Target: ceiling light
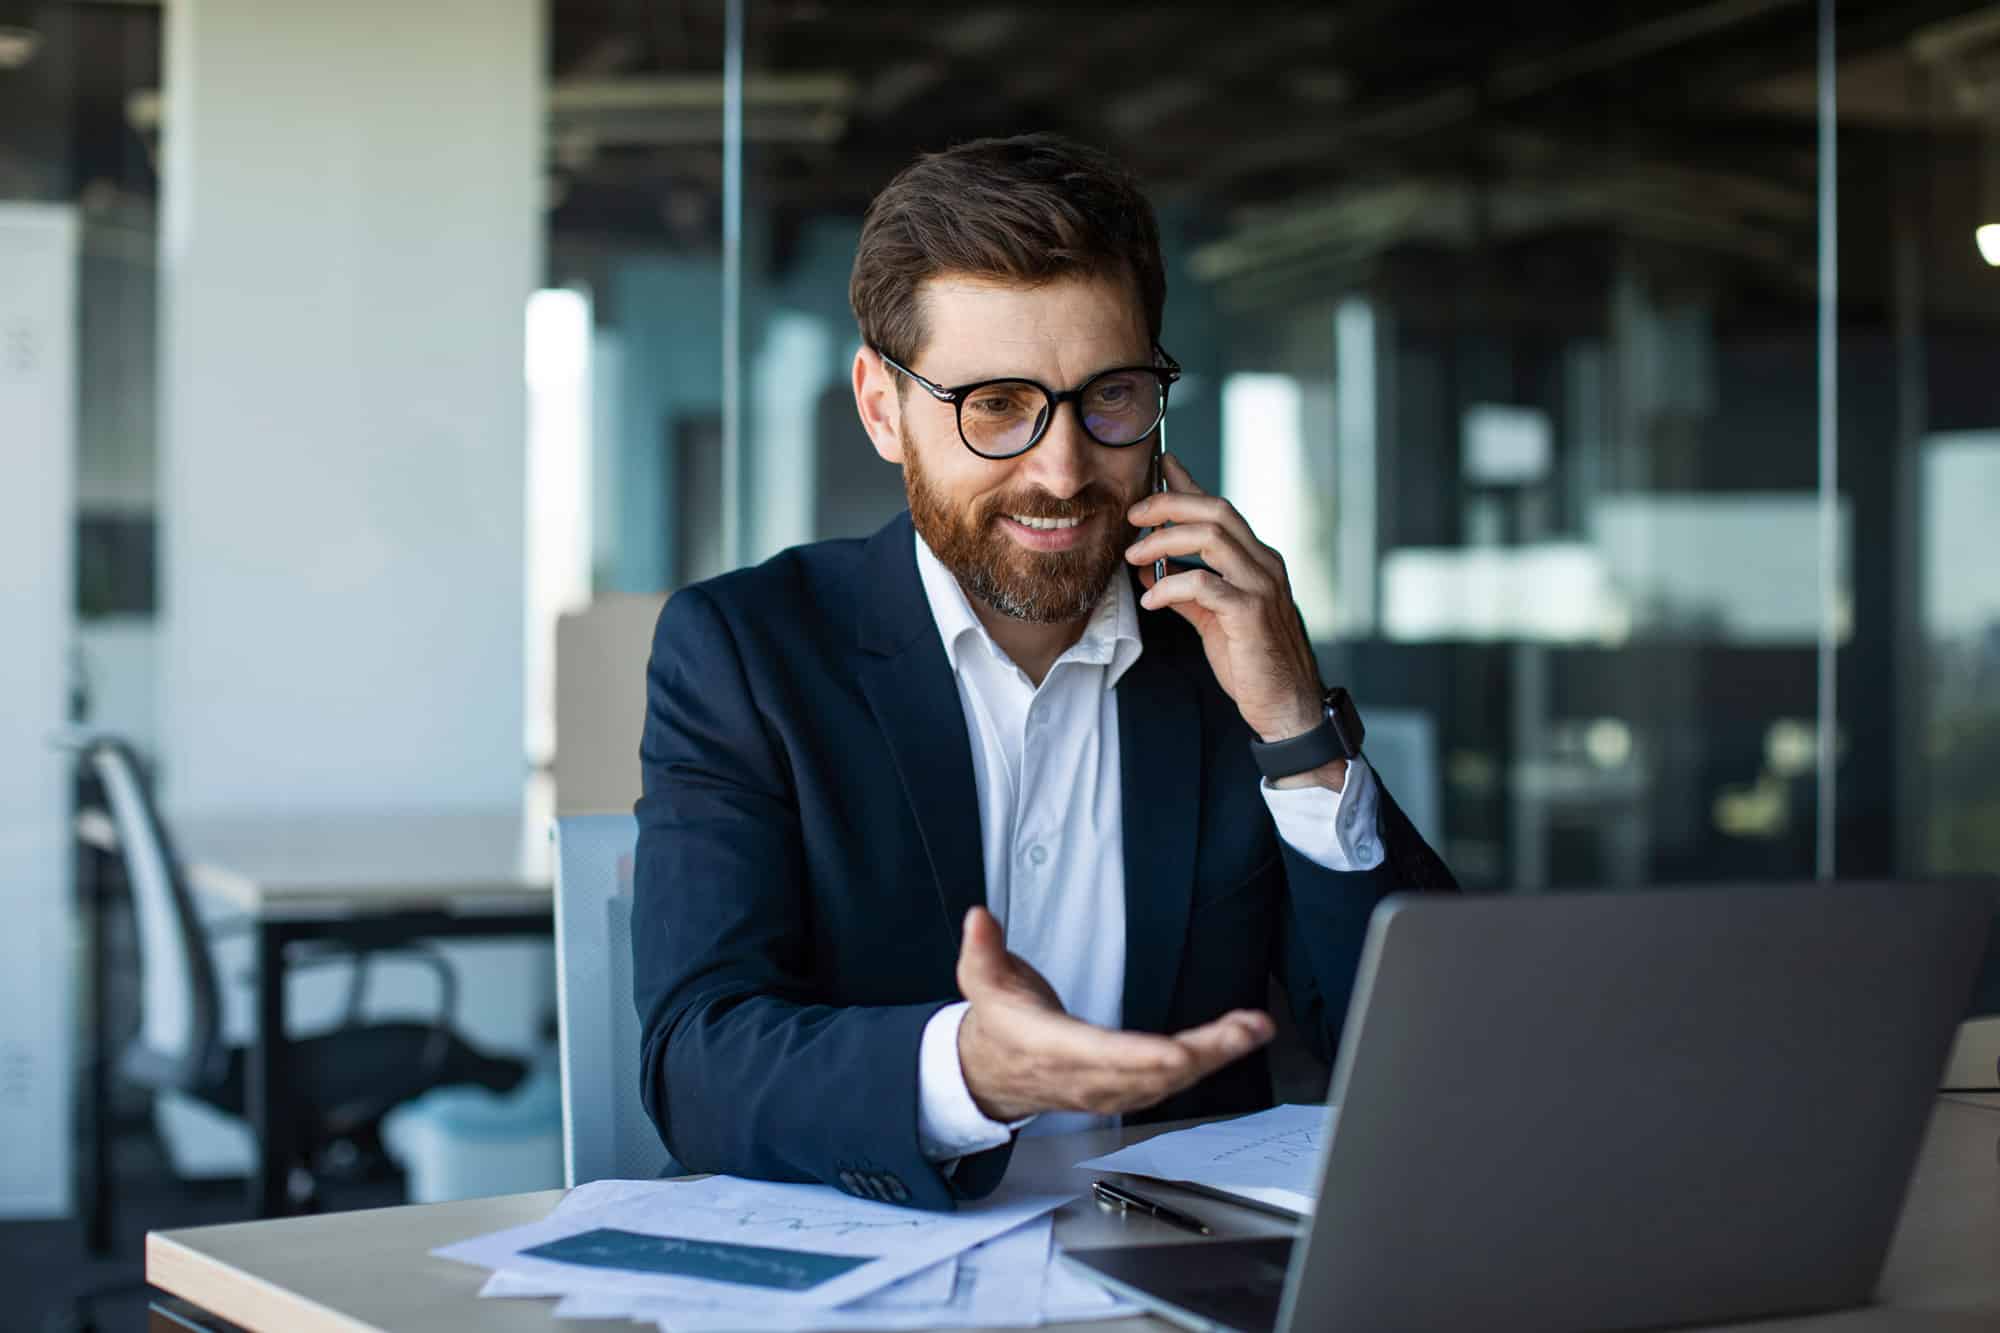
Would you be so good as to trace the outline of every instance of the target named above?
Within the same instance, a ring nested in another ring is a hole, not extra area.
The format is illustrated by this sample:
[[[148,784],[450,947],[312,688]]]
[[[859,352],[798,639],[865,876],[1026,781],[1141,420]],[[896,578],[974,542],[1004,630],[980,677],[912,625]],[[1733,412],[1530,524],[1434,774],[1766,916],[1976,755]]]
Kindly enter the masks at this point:
[[[2000,223],[1989,223],[1976,228],[1975,238],[1982,257],[1991,266],[2000,267]]]
[[[16,24],[0,24],[0,70],[12,70],[21,68],[32,61],[40,46],[41,36],[34,28]]]

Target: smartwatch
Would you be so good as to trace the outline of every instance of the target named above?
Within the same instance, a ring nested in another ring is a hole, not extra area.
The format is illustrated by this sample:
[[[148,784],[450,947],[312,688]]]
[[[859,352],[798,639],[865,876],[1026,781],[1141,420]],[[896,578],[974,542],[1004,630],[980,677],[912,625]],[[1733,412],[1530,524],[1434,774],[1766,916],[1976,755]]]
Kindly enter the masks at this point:
[[[1323,696],[1323,718],[1318,726],[1300,735],[1271,743],[1252,740],[1249,748],[1265,779],[1275,780],[1311,771],[1339,759],[1352,759],[1360,756],[1364,737],[1363,723],[1348,691],[1336,685],[1326,690]]]

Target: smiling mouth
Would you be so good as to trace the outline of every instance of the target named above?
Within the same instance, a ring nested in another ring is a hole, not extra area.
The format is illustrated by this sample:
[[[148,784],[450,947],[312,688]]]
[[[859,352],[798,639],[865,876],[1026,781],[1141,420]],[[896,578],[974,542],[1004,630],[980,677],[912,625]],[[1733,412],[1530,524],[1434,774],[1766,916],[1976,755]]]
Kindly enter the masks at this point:
[[[1076,527],[1086,520],[1084,516],[1065,518],[1043,518],[1009,514],[1005,516],[1013,522],[1032,529],[1044,531],[1058,531]]]

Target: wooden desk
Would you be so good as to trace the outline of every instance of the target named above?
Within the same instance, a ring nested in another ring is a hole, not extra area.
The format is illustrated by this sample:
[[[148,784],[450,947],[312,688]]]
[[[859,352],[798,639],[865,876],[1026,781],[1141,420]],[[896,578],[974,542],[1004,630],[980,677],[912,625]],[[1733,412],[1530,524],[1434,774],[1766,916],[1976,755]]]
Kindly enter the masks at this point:
[[[460,1330],[552,1333],[552,1300],[476,1300],[485,1271],[429,1256],[431,1247],[540,1218],[556,1204],[560,1190],[472,1201],[154,1233],[147,1237],[147,1281],[243,1329],[312,1333],[456,1333]],[[1939,1102],[1880,1288],[1881,1305],[1839,1314],[1743,1325],[1764,1333],[1969,1333],[2000,1327],[2000,1242],[2000,1115],[1986,1107]],[[1023,1139],[1009,1178],[1034,1188],[1077,1190],[1089,1179],[1070,1164],[1170,1127]],[[1078,1200],[1057,1214],[1057,1240],[1069,1248],[1132,1243],[1190,1243],[1187,1234],[1140,1215],[1109,1214]],[[1286,1223],[1231,1205],[1172,1191],[1176,1205],[1203,1218],[1222,1236],[1282,1234]],[[1139,1318],[1074,1327],[1081,1329],[1165,1330],[1164,1321]]]
[[[283,812],[168,821],[193,890],[244,914],[253,937],[257,1018],[247,1075],[246,1108],[256,1134],[258,1158],[251,1182],[251,1205],[257,1217],[271,1217],[286,1211],[285,1174],[291,1156],[284,975],[288,947],[304,940],[331,940],[353,948],[385,948],[441,937],[547,936],[552,933],[552,853],[547,821],[514,810],[413,812]],[[76,818],[78,840],[97,857],[117,853],[116,826],[103,811],[86,809]],[[90,1197],[104,1200],[104,1134],[92,1129]],[[91,1066],[97,1079],[106,1065],[100,1032]],[[101,978],[102,968],[93,958],[92,976]],[[95,1105],[102,1106],[104,1089],[96,1088]]]

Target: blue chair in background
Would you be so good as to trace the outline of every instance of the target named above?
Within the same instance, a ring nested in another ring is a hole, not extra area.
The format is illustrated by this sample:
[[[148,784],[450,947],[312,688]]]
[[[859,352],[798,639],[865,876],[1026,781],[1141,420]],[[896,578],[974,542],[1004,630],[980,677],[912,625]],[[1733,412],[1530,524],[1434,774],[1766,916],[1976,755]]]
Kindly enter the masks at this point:
[[[644,1108],[640,1095],[640,1026],[633,998],[631,933],[632,865],[637,833],[636,819],[630,814],[578,814],[556,819],[555,913],[564,1171],[568,1187],[605,1178],[640,1179],[680,1173]]]

